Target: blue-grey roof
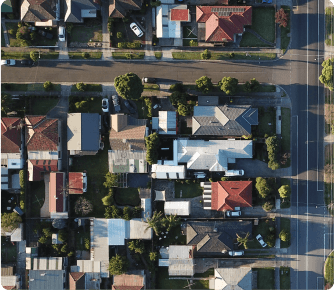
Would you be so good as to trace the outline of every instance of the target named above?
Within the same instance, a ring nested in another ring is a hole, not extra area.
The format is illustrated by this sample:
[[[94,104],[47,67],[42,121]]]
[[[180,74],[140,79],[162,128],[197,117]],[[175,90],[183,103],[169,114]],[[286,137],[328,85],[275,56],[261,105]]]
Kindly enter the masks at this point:
[[[66,8],[65,10],[66,10],[65,14],[67,14],[67,9],[71,12],[65,20],[67,22],[83,22],[83,20],[81,16],[81,10],[100,10],[100,6],[92,0],[69,0],[65,1]]]
[[[109,219],[108,222],[108,244],[111,245],[124,245],[125,243],[125,239],[128,239],[130,234],[129,235],[130,230],[129,227],[129,221],[128,221],[121,219]]]
[[[100,140],[99,125],[100,115],[96,113],[82,113],[81,118],[81,150],[84,151],[98,151],[100,146],[99,147]]]
[[[61,290],[65,289],[65,271],[63,270],[30,270],[29,273],[29,289],[32,290],[39,290],[39,289],[43,290],[48,289],[57,290]]]

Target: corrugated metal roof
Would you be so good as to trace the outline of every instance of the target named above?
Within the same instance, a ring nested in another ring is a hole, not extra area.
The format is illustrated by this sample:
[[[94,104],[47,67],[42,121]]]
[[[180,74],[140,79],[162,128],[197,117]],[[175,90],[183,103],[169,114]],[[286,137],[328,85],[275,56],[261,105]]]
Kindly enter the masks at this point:
[[[142,218],[146,220],[147,217],[151,217],[152,215],[152,209],[151,202],[151,198],[142,198],[141,201],[142,214]]]
[[[175,135],[176,133],[176,112],[174,111],[159,111],[159,126],[158,124],[159,130],[159,134],[168,134]],[[153,129],[153,124],[152,127]]]
[[[185,177],[185,166],[183,165],[176,166],[170,165],[163,165],[153,164],[151,169],[153,174],[152,175],[153,178],[162,179],[184,179]]]
[[[91,221],[93,221],[93,225],[91,225],[91,259],[95,261],[101,261],[101,277],[108,278],[109,276],[109,271],[108,269],[109,261],[108,226],[108,219],[95,218]]]
[[[125,243],[125,239],[129,237],[128,236],[126,230],[127,225],[127,221],[126,221],[122,219],[108,219],[108,244],[111,245],[124,245]]]
[[[170,214],[181,216],[186,216],[190,215],[190,201],[171,201],[167,202],[166,200],[165,204],[164,209],[166,215],[172,215]]]
[[[140,239],[151,240],[153,236],[153,231],[151,228],[147,229],[147,226],[148,224],[140,219],[134,218],[136,219],[132,219],[129,221],[130,227],[130,233],[129,238],[132,239]]]
[[[100,139],[99,141],[100,136],[99,127],[100,119],[100,115],[96,113],[93,114],[89,113],[83,113],[81,117],[81,138],[82,142],[81,146],[81,150],[88,151],[98,151],[100,147]]]
[[[65,277],[65,271],[63,270],[30,270],[29,273],[29,289],[32,290],[43,290],[47,289],[58,290],[62,290],[64,289]]]

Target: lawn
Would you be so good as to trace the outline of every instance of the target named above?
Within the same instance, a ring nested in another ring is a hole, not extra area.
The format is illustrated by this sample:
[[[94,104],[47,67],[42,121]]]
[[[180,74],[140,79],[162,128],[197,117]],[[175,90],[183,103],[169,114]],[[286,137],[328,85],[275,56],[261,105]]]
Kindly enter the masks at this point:
[[[175,182],[175,197],[178,198],[182,197],[183,198],[191,198],[199,196],[203,194],[203,189],[198,182],[194,183],[193,182],[189,180],[190,182],[189,184],[184,181],[181,181]],[[182,196],[180,196],[181,194],[180,194],[182,190]],[[180,183],[183,182],[185,183]]]
[[[195,277],[199,277],[198,278],[202,277],[206,277],[213,276],[214,274],[214,268],[210,268],[210,269],[203,273],[197,273],[193,276]]]
[[[274,221],[270,219],[265,220],[260,218],[259,223],[257,226],[253,226],[253,234],[252,232],[253,239],[248,241],[247,245],[249,249],[263,249],[259,242],[257,241],[255,237],[259,234],[261,234],[264,240],[265,241],[266,241],[266,237],[270,234],[270,229],[268,228],[272,227],[275,228],[275,223]],[[264,249],[268,249],[270,247],[268,246]]]
[[[155,56],[157,59],[161,59],[162,57],[162,52],[155,52]]]
[[[4,52],[4,50],[1,54],[1,58],[4,59],[30,59],[30,53],[28,52]],[[40,53],[41,59],[57,59],[59,55],[59,52],[42,52]]]
[[[138,116],[139,119],[146,119],[148,118],[147,113],[148,115],[148,109],[144,101],[142,100],[134,100],[136,101],[132,101],[136,104],[137,108]]]
[[[108,194],[108,190],[102,185],[105,181],[105,176],[108,172],[108,140],[107,138],[103,138],[105,145],[103,151],[99,150],[96,155],[89,155],[82,157],[72,157],[73,161],[73,164],[70,169],[71,172],[82,172],[86,169],[88,178],[87,185],[87,192],[82,195],[70,195],[70,203],[73,209],[76,200],[81,196],[82,196],[91,201],[93,205],[93,210],[88,216],[104,218],[105,208],[101,200],[101,199]],[[74,211],[73,211],[73,215],[76,215]]]
[[[46,115],[50,110],[56,106],[59,100],[57,96],[56,98],[42,98],[44,99],[36,98],[31,98],[30,114],[35,115]]]
[[[290,202],[290,198],[286,199],[285,199],[283,204],[281,201],[281,208],[289,208],[291,204]],[[290,185],[290,179],[286,178],[281,178],[281,186],[284,185]]]
[[[261,85],[260,88],[259,92],[276,92],[276,86],[274,85]]]
[[[252,22],[251,29],[257,33],[263,38],[271,43],[275,43],[275,7],[253,7],[252,14]],[[269,46],[258,39],[258,38],[253,35],[249,33],[244,33],[240,45],[242,47],[248,47]]]
[[[6,46],[5,41],[3,28],[1,25],[1,47],[5,47]]]
[[[325,270],[324,275],[325,281],[325,285],[329,284],[330,287],[325,289],[329,289],[334,283],[334,251],[332,251],[330,255],[327,258],[325,264]]]
[[[271,107],[272,108],[268,108],[262,113],[259,112],[259,118],[258,133],[260,137],[262,137],[266,134],[268,134],[270,136],[274,135],[276,132],[276,112],[275,108]]]
[[[258,276],[257,279],[257,289],[275,289],[275,269],[273,268],[253,268],[253,271],[257,271]]]
[[[155,237],[157,239],[155,242],[157,245],[167,247],[170,245],[185,245],[186,243],[186,235],[182,235],[181,233],[181,229],[180,225],[172,228],[167,234],[165,233],[160,235],[161,239],[160,241],[159,238]]]
[[[289,15],[289,19],[287,27],[282,27],[280,28],[281,32],[281,49],[283,49],[285,51],[288,47],[290,41],[290,37],[288,35],[290,32],[290,10],[291,10],[289,6],[282,6],[284,5],[280,6],[284,9],[285,13],[288,13]]]
[[[30,193],[27,193],[31,195],[31,217],[39,217],[40,215],[40,208],[43,206],[45,198],[45,184],[43,179],[42,181],[38,181],[30,182]]]
[[[169,267],[159,267],[157,273],[156,282],[157,280],[156,285],[158,289],[181,289],[185,288],[188,284],[187,280],[179,279],[169,279],[168,268]]]
[[[138,206],[140,203],[139,193],[137,188],[117,188],[115,194],[114,193],[115,202],[119,205],[125,205],[134,206]]]
[[[160,88],[158,84],[149,84],[145,83],[144,86],[144,91],[159,91]]]
[[[288,267],[280,267],[280,289],[291,289],[290,280],[290,268]]]
[[[6,237],[2,235],[1,240],[1,261],[3,264],[10,263],[16,263],[17,254],[17,250],[16,243],[14,246],[10,241],[6,241]]]
[[[100,84],[86,84],[86,87],[85,92],[102,92],[102,85]],[[77,89],[76,85],[72,85],[71,92],[81,92]]]
[[[284,230],[286,230],[289,234],[290,232],[290,219],[286,218],[280,218],[280,223],[281,231]],[[285,241],[281,241],[281,248],[288,248],[290,245],[290,241],[284,242]]]
[[[327,7],[325,10],[325,18],[326,32],[325,43],[328,45],[333,45],[334,43],[334,7],[330,8],[331,7]]]
[[[114,59],[143,59],[145,56],[145,52],[112,52],[112,55]]]
[[[69,58],[74,59],[86,59],[83,56],[83,52],[70,52],[68,53],[69,57]],[[100,59],[102,56],[102,52],[89,52],[89,56],[88,59]]]
[[[84,229],[80,229],[75,235],[76,243],[76,250],[82,250],[80,251],[87,250],[85,247],[85,239],[89,239],[90,241],[90,231],[86,230],[85,232]]]
[[[70,36],[70,43],[74,42],[87,43],[91,41],[92,42],[101,42],[102,40],[102,26],[101,24],[97,25],[96,24],[88,27],[88,26],[78,24],[73,26]]]
[[[221,53],[211,52],[211,60],[236,60],[251,59],[255,59],[268,60],[275,59],[277,55],[274,53],[251,53],[247,55],[245,54],[247,53],[234,53],[234,55],[231,59],[230,54],[231,53]],[[172,55],[174,59],[185,60],[200,60],[201,58],[201,53],[203,52],[172,52]]]
[[[4,91],[27,91],[28,89],[28,84],[24,84],[10,83],[6,84],[2,83],[1,86],[1,90]]]

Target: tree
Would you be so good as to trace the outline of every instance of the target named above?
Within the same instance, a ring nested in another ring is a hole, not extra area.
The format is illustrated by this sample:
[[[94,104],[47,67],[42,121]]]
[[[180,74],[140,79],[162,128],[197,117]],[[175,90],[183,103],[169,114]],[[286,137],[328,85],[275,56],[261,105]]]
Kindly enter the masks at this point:
[[[87,52],[83,52],[82,55],[82,56],[84,59],[88,59],[90,56],[91,55]]]
[[[152,261],[156,261],[158,257],[157,252],[150,252],[149,255],[150,260]]]
[[[157,1],[150,1],[151,7],[157,7],[161,5],[161,1],[159,0],[155,0]]]
[[[204,53],[201,53],[201,58],[204,60],[212,58],[211,57],[211,52],[208,51],[208,49],[206,49],[202,52]]]
[[[13,101],[12,100],[12,96],[10,95],[6,95],[6,94],[1,96],[1,110],[2,116],[6,116],[11,110],[11,106]]]
[[[267,201],[267,202],[264,203],[262,207],[266,212],[268,212],[272,210],[274,206],[272,202]]]
[[[119,218],[120,216],[120,211],[118,207],[114,205],[107,207],[105,213],[105,218]]]
[[[145,138],[146,147],[147,151],[146,154],[146,158],[147,162],[151,165],[157,163],[158,157],[158,150],[160,142],[159,139],[159,135],[155,132],[146,137]]]
[[[67,244],[64,244],[61,248],[61,252],[64,253],[66,253],[68,249],[68,248]]]
[[[257,177],[256,180],[256,184],[255,186],[261,197],[261,198],[265,198],[271,193],[272,189],[271,189],[269,184],[266,179],[261,177]]]
[[[236,233],[238,244],[239,242],[238,246],[243,245],[246,250],[247,248],[247,244],[249,240],[250,233],[248,231],[247,234],[244,236],[242,236],[237,233]]]
[[[123,209],[123,219],[128,220],[132,219],[131,218],[131,209],[129,207],[125,206]]]
[[[77,110],[78,111],[86,111],[88,108],[88,101],[84,100],[83,100],[79,102],[77,102],[76,101],[75,106]]]
[[[279,235],[279,237],[282,241],[287,242],[290,240],[290,233],[285,230],[282,230]]]
[[[251,92],[252,90],[251,89],[251,85],[249,81],[246,81],[244,85],[243,86],[244,91],[247,92]]]
[[[103,196],[102,201],[103,205],[108,206],[114,205],[113,204],[113,197],[112,195],[108,195],[104,197]]]
[[[288,23],[289,17],[288,13],[285,13],[284,9],[282,8],[276,12],[275,17],[275,22],[280,24],[278,25],[281,27],[287,27]]]
[[[38,241],[40,242],[38,243],[45,244],[49,241],[48,240],[46,236],[41,236]]]
[[[236,78],[228,77],[224,77],[219,83],[220,89],[226,93],[228,95],[235,95],[235,94],[237,91],[238,81]]]
[[[76,84],[76,88],[80,91],[85,91],[87,87],[87,85],[82,82]]]
[[[7,232],[10,232],[19,227],[19,225],[22,221],[21,217],[15,212],[10,212],[12,213],[3,213],[1,216],[1,228]]]
[[[291,190],[290,185],[282,185],[278,190],[279,193],[281,198],[286,199],[284,198],[289,198],[291,194]]]
[[[164,221],[164,225],[167,229],[167,231],[169,231],[176,226],[178,226],[180,223],[180,217],[177,217],[177,215],[168,215],[170,216],[166,216],[163,220]]]
[[[259,82],[254,78],[250,80],[250,88],[252,92],[256,92],[259,91],[261,86]]]
[[[42,231],[46,237],[51,237],[52,236],[52,232],[50,228],[44,228]]]
[[[117,35],[117,39],[121,39],[123,36],[122,32],[117,32],[116,37]]]
[[[90,249],[90,239],[89,238],[85,238],[84,241],[85,245],[85,249],[88,250]]]
[[[178,91],[174,91],[169,97],[170,100],[173,106],[176,106],[180,104],[186,104],[187,102],[186,98],[187,98],[188,95],[185,93]]]
[[[144,87],[140,78],[135,74],[130,72],[123,75],[117,76],[114,81],[114,84],[117,92],[122,98],[127,99],[139,99],[141,96]]]
[[[323,66],[322,73],[319,78],[320,82],[326,86],[327,87],[332,91],[334,90],[333,79],[333,59],[328,59],[323,62],[322,65]]]
[[[31,60],[35,62],[36,61],[37,61],[39,55],[38,51],[34,50],[32,51],[30,51],[30,56]]]
[[[189,115],[191,111],[191,107],[189,105],[179,104],[177,111],[179,115],[184,116],[185,116]]]
[[[150,228],[152,228],[156,235],[159,236],[159,232],[161,227],[161,221],[162,213],[160,212],[155,211],[150,219],[150,217],[147,218],[146,223],[147,221],[147,226],[145,230],[146,231]]]
[[[75,212],[76,214],[80,214],[84,216],[91,212],[93,210],[93,206],[91,202],[85,198],[83,197],[79,197],[79,198],[75,203],[75,208],[74,206]]]
[[[280,140],[276,137],[278,136],[271,136],[266,139],[266,143],[268,154],[268,167],[274,170],[278,169],[280,166],[277,160],[278,154],[279,156],[280,144]]]
[[[43,85],[45,91],[51,91],[53,89],[53,85],[52,82],[48,81],[46,81]]]
[[[66,230],[62,229],[63,230],[59,230],[58,233],[58,240],[62,242],[65,242],[67,240],[68,236],[68,234]]]
[[[176,84],[172,84],[170,87],[170,91],[175,92],[185,92],[185,89],[183,83],[174,83]]]
[[[120,275],[126,272],[128,267],[128,263],[125,257],[120,255],[116,254],[116,256],[112,257],[109,262],[109,266],[108,269],[111,275]]]
[[[144,246],[144,245],[141,241],[137,240],[133,241],[131,241],[128,243],[128,247],[131,251],[135,251],[134,252],[139,254],[143,254],[145,249]]]
[[[107,188],[112,189],[112,187],[116,187],[118,184],[118,176],[115,174],[111,174],[113,173],[108,172],[105,176],[106,181],[102,184]]]
[[[65,219],[55,218],[57,219],[53,219],[52,224],[53,227],[58,229],[62,229],[65,228],[66,224],[66,220]]]
[[[207,93],[211,91],[212,91],[213,87],[212,81],[211,78],[210,78],[206,76],[202,76],[202,77],[196,80],[196,86],[197,90],[201,91],[202,92]]]

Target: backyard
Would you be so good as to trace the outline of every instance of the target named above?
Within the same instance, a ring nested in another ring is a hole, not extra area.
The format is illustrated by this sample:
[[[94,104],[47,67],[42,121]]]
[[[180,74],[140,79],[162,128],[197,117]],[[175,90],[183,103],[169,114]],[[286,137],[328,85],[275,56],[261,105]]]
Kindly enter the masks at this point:
[[[36,181],[32,182],[29,183],[31,198],[31,204],[30,208],[31,214],[30,212],[31,217],[39,217],[40,215],[40,210],[44,203],[45,197],[45,185],[44,180],[40,181]]]
[[[257,33],[263,38],[271,43],[275,43],[275,13],[275,7],[253,7],[252,14],[252,22],[251,29]],[[240,44],[241,47],[266,47],[270,46],[260,40],[252,34],[248,32],[243,34]]]
[[[155,242],[157,245],[167,247],[170,245],[185,245],[186,243],[186,235],[182,235],[181,233],[181,229],[180,225],[173,227],[170,231],[160,235],[160,237],[155,237],[157,240]]]
[[[139,195],[138,188],[117,188],[115,194],[114,193],[115,202],[119,205],[124,206],[122,205],[137,206],[140,204],[140,200]]]
[[[75,235],[76,245],[76,250],[78,250],[82,251],[87,250],[85,247],[85,239],[91,240],[90,239],[90,231],[86,229],[83,228],[78,231],[77,230]]]
[[[257,271],[257,289],[275,289],[275,269],[273,268],[253,268],[253,271]]]
[[[42,100],[39,98],[30,98],[30,103],[31,101],[30,108],[30,113],[28,114],[37,115],[46,115],[50,110],[56,106],[59,100],[58,97],[54,97],[56,98],[43,98]]]
[[[15,244],[14,246],[10,241],[6,241],[6,237],[5,236],[1,236],[1,261],[3,264],[10,263],[16,263],[17,252],[17,248]]]
[[[140,100],[136,100],[132,101],[136,104],[137,107],[138,117],[140,119],[147,119],[148,109],[144,101],[139,99]]]
[[[203,189],[198,182],[195,182],[194,184],[193,180],[187,180],[185,181],[179,181],[175,182],[175,197],[178,198],[191,198],[199,196],[203,194]]]
[[[88,25],[90,24],[85,25],[79,24],[74,25],[71,31],[69,39],[71,44],[75,43],[73,42],[79,43],[100,42],[102,41],[102,25],[97,23],[92,24],[94,25]]]

